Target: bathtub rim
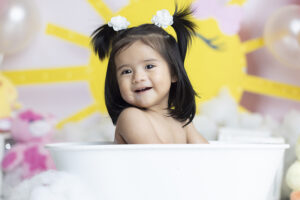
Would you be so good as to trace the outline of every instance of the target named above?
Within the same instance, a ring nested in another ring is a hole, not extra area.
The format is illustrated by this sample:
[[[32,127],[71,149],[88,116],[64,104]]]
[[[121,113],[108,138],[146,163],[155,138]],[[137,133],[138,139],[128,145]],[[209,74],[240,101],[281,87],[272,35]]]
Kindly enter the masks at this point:
[[[179,150],[202,149],[225,149],[223,148],[230,149],[281,149],[285,150],[291,147],[289,144],[281,143],[283,144],[273,143],[226,143],[217,141],[209,144],[114,144],[110,142],[66,142],[50,143],[45,145],[45,148],[49,150],[74,150],[78,151],[87,150],[148,150],[152,149],[159,150]]]

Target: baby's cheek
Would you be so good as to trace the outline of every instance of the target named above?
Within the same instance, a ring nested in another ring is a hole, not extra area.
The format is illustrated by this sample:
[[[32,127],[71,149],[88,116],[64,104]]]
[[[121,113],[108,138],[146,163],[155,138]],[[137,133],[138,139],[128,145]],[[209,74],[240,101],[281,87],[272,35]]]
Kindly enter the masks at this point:
[[[130,89],[124,84],[120,83],[119,86],[120,91],[122,99],[123,98],[127,103],[129,99],[129,97]]]
[[[171,77],[165,76],[163,77],[161,77],[157,79],[154,81],[157,88],[158,87],[161,89],[165,89],[170,88],[171,84]]]
[[[118,82],[118,86],[121,94],[125,92],[124,91],[126,90],[126,87],[124,83],[120,82]]]

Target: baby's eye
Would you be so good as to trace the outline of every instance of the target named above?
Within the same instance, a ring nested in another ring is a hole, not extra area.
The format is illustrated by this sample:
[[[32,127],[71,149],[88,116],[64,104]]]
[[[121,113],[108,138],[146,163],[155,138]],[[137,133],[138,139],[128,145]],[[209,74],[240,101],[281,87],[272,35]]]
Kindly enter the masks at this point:
[[[145,66],[146,69],[150,69],[156,66],[149,64]]]
[[[132,71],[128,69],[124,70],[121,72],[122,75],[131,73]]]

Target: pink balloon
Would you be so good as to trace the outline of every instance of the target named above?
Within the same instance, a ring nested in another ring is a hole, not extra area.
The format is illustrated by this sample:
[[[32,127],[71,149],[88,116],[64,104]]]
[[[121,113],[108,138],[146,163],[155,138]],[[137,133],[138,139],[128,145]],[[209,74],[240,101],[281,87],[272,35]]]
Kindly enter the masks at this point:
[[[275,57],[279,61],[286,66],[288,66],[300,69],[300,6],[296,5],[289,5],[281,8],[271,15],[267,21],[264,31],[264,38],[266,46]]]

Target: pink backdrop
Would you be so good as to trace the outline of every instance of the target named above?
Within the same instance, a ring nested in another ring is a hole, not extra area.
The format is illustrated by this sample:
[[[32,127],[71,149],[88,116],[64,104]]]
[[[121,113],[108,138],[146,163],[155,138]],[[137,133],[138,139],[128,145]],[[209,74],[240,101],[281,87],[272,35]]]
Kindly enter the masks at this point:
[[[289,84],[292,84],[296,86],[300,86],[300,69],[294,69],[286,67],[277,61],[265,47],[249,54],[247,56],[248,73],[254,75],[264,77],[264,78]],[[240,33],[241,40],[243,41],[259,37],[263,34],[264,25],[269,16],[277,9],[288,4],[300,4],[300,0],[262,0],[264,1],[256,0],[249,0],[244,7],[245,11]],[[246,92],[243,96],[242,101],[242,105],[252,111],[271,115],[278,119],[281,119],[285,113],[293,109],[300,110],[300,102],[260,95]]]

